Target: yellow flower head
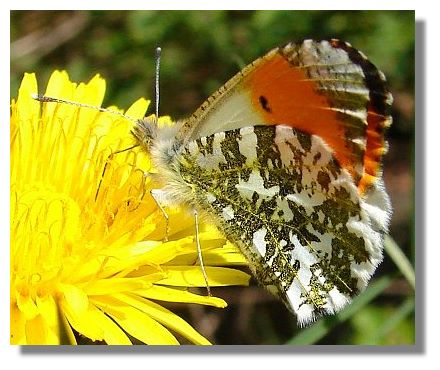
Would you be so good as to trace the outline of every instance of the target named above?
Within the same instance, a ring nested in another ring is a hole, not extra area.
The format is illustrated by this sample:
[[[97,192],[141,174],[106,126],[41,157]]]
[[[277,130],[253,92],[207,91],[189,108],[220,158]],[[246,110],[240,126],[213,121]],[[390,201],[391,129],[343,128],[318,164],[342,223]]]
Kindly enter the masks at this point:
[[[207,340],[182,319],[158,303],[162,301],[191,303],[225,307],[223,299],[192,293],[189,288],[206,286],[202,271],[198,264],[193,217],[179,208],[167,209],[170,228],[165,242],[166,219],[149,192],[156,187],[152,176],[147,175],[155,171],[146,153],[140,152],[138,147],[130,149],[135,143],[130,132],[134,122],[115,114],[65,104],[41,103],[31,98],[38,90],[35,74],[25,74],[16,100],[11,103],[11,257],[10,276],[11,344],[43,344],[76,343],[77,334],[109,344],[131,344],[131,338],[150,344],[179,344],[173,332],[196,344],[210,344]],[[210,286],[248,284],[249,276],[241,271],[223,266],[245,264],[243,257],[209,225],[201,225],[200,242]],[[52,74],[45,95],[98,106],[103,102],[106,81],[96,75],[89,83],[77,85],[69,81],[67,73],[57,71]],[[142,118],[149,105],[148,101],[140,99],[127,110],[126,115],[135,118]],[[169,118],[161,117],[158,124],[170,124]]]

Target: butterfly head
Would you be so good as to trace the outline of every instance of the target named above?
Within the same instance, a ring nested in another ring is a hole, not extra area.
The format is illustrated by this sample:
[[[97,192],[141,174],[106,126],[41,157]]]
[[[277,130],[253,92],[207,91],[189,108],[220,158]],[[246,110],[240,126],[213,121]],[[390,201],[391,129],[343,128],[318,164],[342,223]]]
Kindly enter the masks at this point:
[[[153,160],[158,168],[162,168],[167,166],[175,160],[177,155],[182,150],[182,133],[181,129],[182,123],[181,121],[174,123],[171,125],[164,125],[158,124],[156,117],[153,115],[140,120],[138,120],[132,131],[132,133],[137,143],[141,148],[145,152],[152,156]]]
[[[150,151],[152,145],[155,141],[157,137],[158,133],[158,129],[157,122],[156,118],[153,116],[149,116],[151,117],[146,117],[141,120],[138,120],[132,131],[132,133],[138,143],[142,148],[148,152]]]

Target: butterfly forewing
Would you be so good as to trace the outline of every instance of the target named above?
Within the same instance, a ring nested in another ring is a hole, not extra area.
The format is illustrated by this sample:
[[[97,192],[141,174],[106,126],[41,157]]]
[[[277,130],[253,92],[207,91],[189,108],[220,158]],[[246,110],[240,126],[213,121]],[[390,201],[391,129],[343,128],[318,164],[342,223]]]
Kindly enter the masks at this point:
[[[337,40],[322,41],[306,40],[299,43],[291,43],[274,49],[247,66],[210,97],[185,123],[183,132],[186,138],[194,139],[221,131],[225,131],[249,126],[250,122],[256,125],[286,125],[313,134],[319,135],[332,149],[341,166],[349,171],[362,193],[380,177],[380,164],[382,156],[386,151],[386,144],[384,138],[385,129],[392,123],[388,112],[393,98],[386,88],[384,75],[361,53],[347,43]]]
[[[351,297],[364,288],[369,278],[382,258],[382,228],[371,221],[370,211],[359,194],[350,174],[339,165],[330,148],[318,137],[289,127],[279,126],[251,126],[219,133],[197,139],[186,144],[177,158],[178,170],[184,181],[191,185],[194,197],[193,206],[204,211],[219,227],[230,241],[237,245],[250,262],[250,266],[260,283],[279,296],[298,317],[299,322],[306,323],[321,313],[333,313],[345,305]],[[373,207],[388,207],[388,202]]]

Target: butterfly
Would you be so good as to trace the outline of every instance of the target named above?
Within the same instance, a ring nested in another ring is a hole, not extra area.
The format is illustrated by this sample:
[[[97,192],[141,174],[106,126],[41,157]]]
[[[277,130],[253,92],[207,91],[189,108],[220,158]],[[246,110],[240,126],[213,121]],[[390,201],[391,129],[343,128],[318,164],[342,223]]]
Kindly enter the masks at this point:
[[[389,113],[393,98],[386,86],[385,77],[367,58],[348,43],[333,39],[324,41],[306,40],[275,48],[243,69],[212,95],[189,118],[169,127],[158,127],[154,119],[140,120],[132,132],[141,147],[148,152],[158,172],[164,194],[174,202],[195,210],[217,226],[227,239],[238,247],[247,259],[251,270],[258,282],[282,300],[295,315],[300,325],[308,324],[318,316],[338,312],[357,294],[364,289],[382,258],[383,243],[391,215],[391,205],[383,183],[381,161],[388,148],[383,134],[393,121]]]

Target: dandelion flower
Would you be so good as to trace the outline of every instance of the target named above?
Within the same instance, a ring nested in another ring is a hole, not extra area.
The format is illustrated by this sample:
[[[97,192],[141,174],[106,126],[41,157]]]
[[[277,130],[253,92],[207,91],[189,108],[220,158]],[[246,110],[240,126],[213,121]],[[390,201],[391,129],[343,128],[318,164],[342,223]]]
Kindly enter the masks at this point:
[[[164,307],[164,301],[225,307],[227,303],[219,298],[199,294],[190,288],[206,286],[197,258],[195,241],[194,219],[182,209],[174,208],[167,210],[169,217],[168,236],[165,240],[166,224],[164,216],[149,192],[155,185],[150,173],[155,171],[147,154],[140,152],[137,147],[122,151],[133,146],[132,121],[114,114],[62,104],[36,102],[31,96],[38,91],[35,74],[25,74],[16,100],[11,103],[11,243],[10,278],[11,344],[46,344],[75,343],[78,335],[109,344],[130,344],[135,340],[148,344],[179,344],[176,335],[191,343],[209,344],[208,340],[180,317]],[[211,226],[201,224],[200,242],[210,286],[247,285],[250,276],[233,267],[245,264],[244,257]],[[46,91],[46,95],[101,106],[105,91],[105,81],[97,75],[87,84],[70,83],[67,73],[57,71],[52,74]],[[150,103],[141,98],[127,110],[126,115],[135,118],[142,118]],[[159,124],[171,124],[168,118],[160,117]]]

